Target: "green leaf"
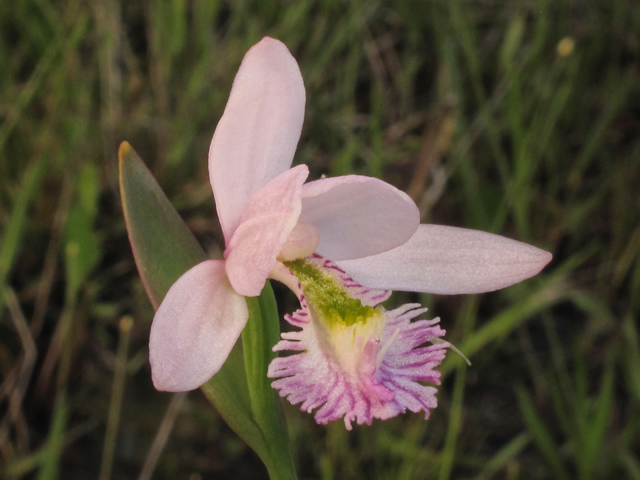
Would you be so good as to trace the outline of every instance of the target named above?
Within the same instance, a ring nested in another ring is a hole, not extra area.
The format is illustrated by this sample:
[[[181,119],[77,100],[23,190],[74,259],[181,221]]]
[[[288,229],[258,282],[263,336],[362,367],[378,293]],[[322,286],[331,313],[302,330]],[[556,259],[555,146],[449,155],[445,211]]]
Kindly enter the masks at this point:
[[[99,241],[92,224],[92,218],[82,205],[78,203],[71,208],[69,212],[65,229],[66,244],[65,255],[65,265],[67,276],[67,298],[70,299],[76,295],[81,286],[97,263],[100,257]]]
[[[22,246],[21,241],[27,221],[29,207],[36,197],[43,179],[46,164],[40,160],[30,165],[27,168],[23,176],[22,184],[14,204],[10,215],[5,224],[4,229],[0,238],[0,291],[4,291],[5,282],[10,273],[16,258]],[[0,321],[4,303],[4,296],[0,294]]]
[[[486,345],[505,337],[521,324],[533,317],[537,313],[547,308],[567,296],[568,292],[565,288],[561,288],[560,282],[553,282],[549,279],[542,288],[524,297],[509,308],[504,310],[480,328],[466,335],[464,342],[458,346],[459,350],[470,358]],[[441,375],[446,376],[452,371],[459,359],[454,356],[448,356],[440,367]]]
[[[100,240],[94,229],[94,224],[98,210],[98,204],[100,187],[98,170],[93,164],[86,164],[82,168],[77,179],[77,199],[69,210],[65,226],[65,263],[67,283],[67,299],[70,300],[77,295],[78,291],[100,259]]]
[[[522,388],[517,388],[517,395],[522,416],[533,439],[540,452],[547,461],[556,478],[563,480],[568,480],[570,477],[564,467],[559,448],[555,443],[545,424],[538,414],[530,397],[526,391]]]
[[[81,169],[77,184],[80,203],[87,214],[92,221],[95,219],[98,211],[98,203],[101,185],[100,184],[98,168],[92,164],[86,164]]]
[[[153,305],[157,308],[172,284],[187,270],[206,259],[205,254],[195,239],[140,158],[126,141],[120,145],[120,184],[123,209],[135,260],[147,293]],[[296,478],[280,467],[282,453],[275,452],[275,447],[279,448],[286,437],[280,430],[264,434],[254,418],[252,404],[267,406],[261,398],[266,394],[256,394],[257,385],[252,385],[253,397],[252,401],[239,345],[236,345],[221,369],[201,389],[230,427],[261,457],[273,478]],[[260,328],[262,302],[271,302],[270,298],[262,301],[262,296],[257,299],[251,299],[249,306],[251,313],[249,323],[256,328]],[[257,341],[257,348],[250,350],[260,356],[264,346]],[[257,418],[267,418],[269,414],[259,407]],[[279,444],[271,444],[274,434],[282,435]],[[269,420],[260,421],[261,426],[272,426]],[[264,337],[272,339],[273,331]],[[256,377],[252,367],[252,383]],[[263,382],[266,383],[266,369]]]
[[[56,480],[59,476],[59,471],[61,456],[63,448],[68,416],[69,416],[69,407],[66,395],[63,391],[56,400],[53,415],[52,423],[49,431],[48,438],[41,467],[38,474],[38,480]]]
[[[276,355],[271,349],[278,341],[280,336],[279,321],[277,306],[271,285],[267,282],[259,297],[246,297],[249,314],[247,325],[243,331],[242,338],[244,353],[245,368],[247,375],[251,405],[255,420],[264,434],[266,444],[271,451],[269,460],[264,460],[272,478],[295,479],[296,475],[292,457],[289,446],[288,436],[284,415],[275,391],[270,385],[271,381],[267,376],[268,365]]]
[[[500,53],[500,60],[503,68],[508,71],[514,66],[513,61],[522,44],[522,40],[525,29],[525,21],[521,15],[515,15],[509,25],[505,35]]]
[[[478,479],[483,479],[494,478],[498,476],[497,473],[515,459],[531,442],[531,436],[527,433],[521,433],[513,438],[484,464],[481,475],[475,478]]]
[[[601,388],[593,417],[589,422],[586,434],[584,438],[584,446],[580,456],[581,458],[583,470],[586,474],[586,478],[596,478],[596,468],[598,460],[601,459],[601,452],[607,431],[607,426],[613,407],[615,383],[615,366],[612,354],[609,354],[606,363],[606,367],[603,373]]]
[[[149,171],[138,155],[126,141],[120,145],[119,156],[121,198],[130,241],[137,266],[147,293],[154,307],[158,307],[168,290],[179,277],[193,266],[207,259],[206,255],[191,232],[186,226]]]

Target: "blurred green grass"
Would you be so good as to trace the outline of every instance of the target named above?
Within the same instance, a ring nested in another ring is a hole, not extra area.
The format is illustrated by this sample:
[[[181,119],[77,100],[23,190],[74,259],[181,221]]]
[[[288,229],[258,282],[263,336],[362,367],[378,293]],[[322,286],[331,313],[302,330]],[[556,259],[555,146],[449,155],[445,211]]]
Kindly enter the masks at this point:
[[[290,405],[287,410],[300,478],[343,479],[640,478],[640,194],[640,4],[630,0],[496,2],[445,0],[211,1],[19,0],[0,3],[0,460],[1,478],[110,478],[186,478],[267,478],[259,461],[217,417],[199,392],[175,398],[152,389],[147,362],[146,342],[153,313],[135,270],[118,199],[116,153],[119,142],[128,139],[145,160],[203,245],[212,252],[223,244],[205,168],[208,145],[244,51],[266,34],[283,40],[299,61],[307,89],[306,121],[295,162],[309,164],[313,177],[354,173],[378,176],[411,193],[421,209],[423,221],[482,229],[532,243],[554,253],[554,261],[540,276],[501,292],[469,297],[395,294],[391,302],[419,300],[439,316],[451,339],[473,360],[472,368],[453,355],[444,363],[440,405],[427,422],[414,413],[346,432],[340,422],[324,427]],[[294,309],[294,298],[277,288],[282,312]],[[130,331],[121,329],[122,317],[135,320]]]

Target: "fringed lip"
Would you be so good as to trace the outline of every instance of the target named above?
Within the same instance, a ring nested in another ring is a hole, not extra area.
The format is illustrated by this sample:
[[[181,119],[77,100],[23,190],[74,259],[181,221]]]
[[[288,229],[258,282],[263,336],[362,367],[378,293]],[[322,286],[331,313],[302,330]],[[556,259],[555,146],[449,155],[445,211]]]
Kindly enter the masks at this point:
[[[410,304],[388,311],[380,306],[376,307],[375,321],[378,325],[368,325],[364,322],[350,325],[328,324],[317,317],[321,310],[314,308],[313,299],[306,295],[298,282],[297,292],[303,306],[293,314],[284,316],[287,321],[302,330],[282,334],[282,340],[274,347],[274,351],[293,351],[299,353],[274,359],[269,367],[268,376],[276,379],[271,385],[293,404],[301,403],[301,410],[315,413],[316,422],[323,424],[343,418],[347,429],[351,430],[353,422],[371,424],[373,418],[387,419],[409,410],[415,412],[424,411],[427,418],[431,409],[437,406],[436,387],[418,384],[423,381],[438,385],[440,374],[436,369],[446,355],[447,343],[429,344],[432,340],[442,337],[446,332],[437,324],[440,319],[411,321],[427,310],[418,304]],[[306,260],[331,275],[351,297],[373,307],[388,298],[390,292],[369,289],[357,283],[333,262],[315,253]]]

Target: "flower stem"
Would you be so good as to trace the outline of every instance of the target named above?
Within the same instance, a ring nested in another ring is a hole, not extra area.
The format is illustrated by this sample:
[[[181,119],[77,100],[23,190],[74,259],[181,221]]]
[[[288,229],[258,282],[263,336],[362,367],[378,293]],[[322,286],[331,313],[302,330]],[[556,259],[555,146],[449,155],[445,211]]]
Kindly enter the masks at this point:
[[[249,314],[247,325],[242,333],[245,367],[253,418],[262,433],[268,452],[258,452],[266,466],[272,480],[293,480],[297,479],[289,442],[285,418],[275,390],[271,388],[267,373],[268,365],[276,355],[271,349],[279,341],[279,320],[276,301],[270,285],[268,281],[259,297],[246,297]]]

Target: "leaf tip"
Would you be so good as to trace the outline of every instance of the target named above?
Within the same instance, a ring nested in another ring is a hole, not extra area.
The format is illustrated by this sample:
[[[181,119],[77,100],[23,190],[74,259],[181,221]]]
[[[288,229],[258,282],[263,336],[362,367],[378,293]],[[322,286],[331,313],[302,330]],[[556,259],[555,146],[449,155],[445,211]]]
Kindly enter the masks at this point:
[[[127,156],[129,156],[130,153],[132,149],[131,145],[127,141],[123,141],[120,145],[118,154],[120,163],[122,163]]]

